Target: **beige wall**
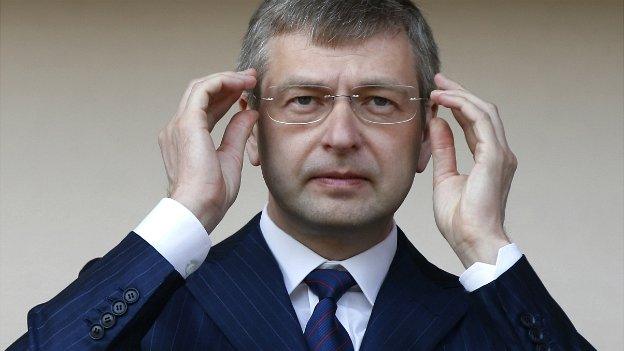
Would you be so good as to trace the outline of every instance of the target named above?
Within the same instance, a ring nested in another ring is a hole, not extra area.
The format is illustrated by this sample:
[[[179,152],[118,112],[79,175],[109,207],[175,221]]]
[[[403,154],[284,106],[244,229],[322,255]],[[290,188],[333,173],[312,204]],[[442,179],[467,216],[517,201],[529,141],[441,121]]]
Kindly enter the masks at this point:
[[[26,331],[26,313],[31,307],[48,300],[73,280],[86,260],[104,254],[132,230],[165,193],[166,182],[156,135],[170,118],[189,80],[233,67],[243,31],[257,1],[220,1],[183,2],[122,1],[3,1],[1,11],[1,134],[0,349]],[[616,350],[623,344],[623,299],[623,51],[622,4],[617,1],[421,1],[439,44],[445,73],[500,108],[510,146],[520,161],[509,198],[506,227],[534,266],[547,287],[581,332],[599,349]],[[459,275],[462,267],[435,227],[431,205],[431,168],[418,176],[396,219],[420,250],[437,265]],[[212,236],[217,243],[263,207],[267,194],[259,169],[246,164],[239,198]],[[469,171],[472,160],[460,128],[445,110],[456,137],[461,172]],[[223,123],[214,132],[219,141],[223,131]]]

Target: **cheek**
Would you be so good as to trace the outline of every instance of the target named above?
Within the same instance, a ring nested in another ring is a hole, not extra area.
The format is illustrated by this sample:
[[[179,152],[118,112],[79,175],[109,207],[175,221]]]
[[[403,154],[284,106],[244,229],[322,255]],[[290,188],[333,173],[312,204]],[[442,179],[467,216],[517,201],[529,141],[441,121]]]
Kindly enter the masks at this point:
[[[379,159],[381,169],[384,174],[384,178],[392,179],[395,182],[408,177],[416,171],[417,159],[414,152],[409,150],[406,148],[395,148],[383,157]]]
[[[263,173],[266,180],[276,184],[282,184],[286,186],[298,177],[302,164],[305,150],[302,149],[306,144],[305,140],[281,133],[278,129],[271,126],[266,126],[260,129],[259,151],[262,162]]]
[[[398,129],[393,130],[383,138],[383,143],[378,144],[377,147],[380,150],[377,156],[379,162],[386,166],[382,169],[389,169],[395,171],[402,170],[408,172],[416,168],[418,161],[418,157],[420,149],[420,140],[417,135],[417,132],[406,127],[404,130]]]

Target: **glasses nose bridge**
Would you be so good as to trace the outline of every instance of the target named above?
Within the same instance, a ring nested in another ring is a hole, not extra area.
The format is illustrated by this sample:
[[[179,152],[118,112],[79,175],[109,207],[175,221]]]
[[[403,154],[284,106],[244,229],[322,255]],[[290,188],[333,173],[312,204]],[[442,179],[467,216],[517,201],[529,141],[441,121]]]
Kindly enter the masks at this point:
[[[357,95],[351,94],[332,94],[330,93],[326,95],[325,96],[326,99],[331,99],[331,106],[327,113],[323,119],[327,118],[333,111],[335,106],[336,100],[336,98],[347,98],[351,111],[356,118],[361,119],[361,118],[356,110],[354,103],[354,98],[358,97]]]
[[[335,103],[336,99],[341,97],[349,99],[349,103],[352,103],[354,97],[357,97],[357,95],[354,96],[353,94],[328,94],[324,97],[332,100],[332,104]]]
[[[350,100],[355,96],[348,94],[329,94],[325,96],[334,99],[338,97],[342,97],[349,98]]]

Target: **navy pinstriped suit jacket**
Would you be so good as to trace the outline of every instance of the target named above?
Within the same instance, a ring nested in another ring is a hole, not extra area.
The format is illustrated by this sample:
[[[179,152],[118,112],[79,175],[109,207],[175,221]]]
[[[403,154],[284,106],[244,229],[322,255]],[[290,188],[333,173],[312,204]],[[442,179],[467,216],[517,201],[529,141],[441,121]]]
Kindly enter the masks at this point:
[[[212,248],[206,261],[185,280],[157,251],[134,232],[130,232],[123,241],[103,257],[91,261],[84,267],[75,281],[51,300],[32,308],[28,314],[28,331],[8,349],[12,350],[307,350],[303,334],[283,282],[281,272],[260,231],[258,214],[235,234]],[[443,271],[427,261],[408,240],[398,227],[398,248],[375,303],[360,350],[540,350],[590,350],[594,349],[576,330],[563,311],[548,293],[524,256],[513,266],[496,280],[471,293],[466,292],[455,276]],[[128,305],[125,314],[116,317],[114,325],[104,330],[102,338],[95,341],[90,335],[91,326],[101,323],[102,313],[111,312],[111,304],[123,300],[123,292],[134,287],[139,293],[138,301]]]

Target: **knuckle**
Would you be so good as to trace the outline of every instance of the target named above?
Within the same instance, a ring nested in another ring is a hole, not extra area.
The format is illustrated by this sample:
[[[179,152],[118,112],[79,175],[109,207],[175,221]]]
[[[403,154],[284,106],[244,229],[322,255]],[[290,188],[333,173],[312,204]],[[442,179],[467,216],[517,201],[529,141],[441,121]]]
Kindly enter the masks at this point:
[[[475,113],[475,117],[478,123],[479,122],[490,122],[491,120],[490,116],[485,112],[479,109],[475,108],[475,109],[477,112]]]
[[[194,79],[189,86],[191,90],[192,93],[199,89],[205,82],[213,78],[209,77],[206,77],[208,78],[202,78]]]
[[[495,104],[487,102],[489,103],[485,104],[487,105],[488,111],[492,114],[498,115],[498,108]]]
[[[201,109],[195,108],[189,108],[185,111],[184,116],[184,118],[182,118],[178,119],[182,122],[186,122],[185,125],[189,122],[192,121],[202,120],[207,118],[207,115],[205,111]]]
[[[218,80],[221,81],[229,77],[227,73],[225,72],[222,72],[215,74],[213,78]]]
[[[506,158],[504,151],[497,147],[493,153],[493,156],[496,161],[504,165]]]
[[[185,119],[183,118],[179,118],[172,122],[172,128],[176,130],[182,130],[185,128],[186,124]]]
[[[511,151],[511,150],[505,148],[501,148],[501,160],[504,165],[509,168],[515,169],[515,167],[517,164],[517,160],[515,156]]]
[[[201,85],[202,81],[198,80],[192,85],[191,90],[191,92],[195,92],[198,88]]]
[[[163,146],[161,145],[164,143],[165,137],[165,133],[164,129],[160,131],[157,138],[159,145]]]
[[[195,93],[197,85],[197,83],[195,83],[191,85],[187,88],[187,99],[190,99]],[[188,100],[185,102],[188,103]]]
[[[510,153],[510,164],[514,170],[517,169],[518,164],[518,160],[516,156],[516,155],[511,152]]]

